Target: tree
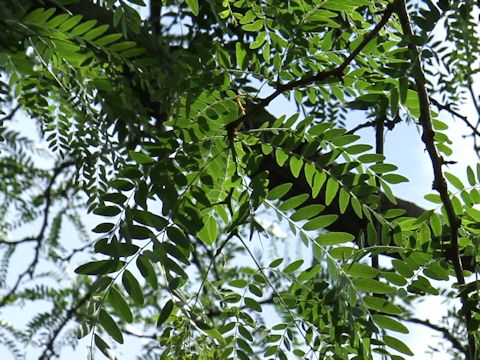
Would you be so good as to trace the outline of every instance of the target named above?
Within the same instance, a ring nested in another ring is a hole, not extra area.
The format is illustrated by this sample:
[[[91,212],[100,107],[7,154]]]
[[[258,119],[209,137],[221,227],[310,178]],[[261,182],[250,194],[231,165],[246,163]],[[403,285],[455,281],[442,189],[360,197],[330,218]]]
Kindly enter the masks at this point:
[[[40,350],[39,359],[55,358],[65,346],[76,346],[76,336],[89,338],[91,356],[97,350],[113,360],[115,345],[130,336],[144,338],[144,359],[288,359],[369,359],[375,355],[398,360],[413,353],[397,334],[408,333],[409,323],[420,323],[440,333],[447,341],[446,351],[455,359],[479,359],[479,241],[480,167],[466,169],[467,185],[447,170],[452,151],[445,112],[468,126],[477,151],[478,123],[461,112],[466,101],[473,102],[480,116],[480,102],[472,87],[480,52],[475,18],[479,5],[475,1],[257,0],[151,0],[146,8],[144,1],[18,0],[1,2],[0,60],[2,97],[1,208],[1,307],[10,309],[41,300],[48,308],[32,317],[25,329],[2,320],[0,341],[19,359],[34,347]],[[407,181],[383,155],[384,134],[406,120],[416,124],[431,163],[433,192],[425,197],[435,205],[429,210],[396,197],[391,185]],[[446,298],[449,313],[444,323],[435,324],[416,316],[414,302],[429,296]],[[32,120],[49,151],[41,150],[13,120],[20,110]],[[272,115],[268,106],[281,97],[295,104],[298,110],[292,117]],[[281,259],[275,246],[307,246],[312,257]],[[21,271],[12,266],[16,255],[29,246],[33,254]],[[373,127],[376,138],[375,149],[356,133],[360,128]],[[35,235],[15,239],[12,234],[26,226],[39,226]],[[86,212],[95,214],[94,237],[84,223]],[[270,224],[281,224],[288,233],[288,245]],[[354,128],[348,118],[360,111],[365,122]],[[78,242],[63,231],[66,221],[77,230]],[[263,255],[251,250],[258,241],[266,246]],[[140,334],[132,330],[131,323],[143,328]],[[276,314],[273,320],[262,317],[262,313]],[[38,161],[47,152],[48,160]],[[76,276],[66,276],[74,268]]]

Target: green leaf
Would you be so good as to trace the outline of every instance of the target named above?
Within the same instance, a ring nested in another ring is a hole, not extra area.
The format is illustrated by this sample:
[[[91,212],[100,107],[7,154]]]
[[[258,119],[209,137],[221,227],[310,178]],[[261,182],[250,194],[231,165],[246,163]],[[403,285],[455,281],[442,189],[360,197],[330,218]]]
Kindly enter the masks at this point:
[[[246,56],[246,52],[243,48],[242,44],[240,42],[236,42],[236,62],[237,66],[241,69],[245,69],[246,65],[247,67]]]
[[[183,231],[176,227],[168,227],[167,230],[167,235],[170,240],[177,245],[185,249],[189,249],[191,247],[191,243],[190,242],[186,236]]]
[[[250,44],[249,48],[252,49],[257,49],[261,47],[265,42],[267,33],[266,31],[261,31],[257,36],[254,41]]]
[[[342,187],[341,189],[340,187],[339,202],[339,209],[341,214],[344,214],[350,202],[350,194]]]
[[[275,200],[283,197],[292,188],[292,184],[290,183],[285,183],[276,187],[269,191],[266,197],[267,200]]]
[[[347,274],[355,277],[364,278],[373,278],[379,275],[379,271],[376,269],[366,264],[360,263],[349,263],[351,264],[346,264],[342,266],[342,267]]]
[[[213,216],[209,215],[207,217],[203,218],[204,222],[204,226],[203,227],[197,235],[205,244],[210,245],[214,243],[217,240],[218,236],[218,228],[217,221]]]
[[[397,351],[406,355],[413,356],[414,356],[414,353],[410,350],[408,346],[400,340],[396,338],[388,336],[389,335],[384,335],[383,338],[384,343],[389,347]]]
[[[350,12],[357,7],[364,5],[369,5],[370,2],[365,0],[327,0],[321,3],[322,7],[322,8],[331,10],[340,11],[346,11]]]
[[[375,154],[371,153],[373,154],[365,154],[358,157],[357,160],[361,162],[362,163],[369,163],[380,162],[384,161],[385,158],[384,155],[379,154]]]
[[[397,174],[383,174],[381,178],[386,182],[392,184],[396,184],[410,181],[405,177],[401,175]]]
[[[143,305],[144,299],[143,292],[137,280],[129,270],[125,270],[122,276],[122,283],[126,291],[136,305],[139,306]]]
[[[312,190],[312,198],[316,198],[318,194],[319,194],[322,187],[325,182],[327,177],[326,173],[317,171],[314,174]],[[328,179],[331,180],[333,179]]]
[[[136,162],[138,164],[142,165],[146,164],[150,164],[155,163],[155,160],[147,154],[140,152],[130,151],[129,154],[130,158]]]
[[[392,261],[392,265],[393,267],[398,273],[406,278],[411,278],[414,274],[414,272],[412,268],[405,262],[401,260],[395,259],[393,260]]]
[[[113,286],[109,289],[107,297],[108,301],[114,310],[117,315],[123,320],[129,323],[133,322],[133,315],[128,304],[127,303],[123,295]]]
[[[470,186],[475,186],[476,184],[476,180],[475,175],[473,169],[469,166],[467,166],[467,178]]]
[[[158,231],[164,230],[168,224],[168,220],[160,216],[147,211],[136,209],[131,209],[132,217],[135,222],[148,226],[153,227]]]
[[[260,304],[255,300],[249,297],[245,297],[244,300],[245,306],[249,308],[254,311],[258,312],[262,312],[262,308]]]
[[[243,279],[236,279],[229,282],[229,285],[238,288],[244,288],[248,285],[248,281],[247,281]]]
[[[97,215],[108,217],[112,217],[118,215],[121,211],[121,209],[116,206],[104,206],[94,209],[93,213]]]
[[[388,314],[394,315],[398,315],[402,313],[402,309],[397,306],[393,304],[389,301],[388,300],[383,298],[370,296],[366,296],[365,298],[364,296],[364,301],[368,308],[381,312]]]
[[[302,204],[309,198],[309,194],[300,194],[302,195],[298,195],[286,200],[283,202],[278,206],[279,210],[283,211],[287,211],[296,208]]]
[[[96,25],[97,21],[98,20],[91,19],[93,20],[89,20],[77,26],[72,30],[70,32],[71,35],[74,36],[79,36],[85,33]]]
[[[288,158],[288,154],[283,150],[279,148],[278,147],[275,151],[275,157],[277,162],[279,166],[283,166],[287,160]]]
[[[275,268],[279,266],[283,261],[285,259],[281,258],[279,258],[275,260],[270,263],[269,266],[271,268]]]
[[[249,32],[257,32],[262,29],[264,25],[264,21],[259,19],[252,23],[246,24],[242,26],[242,29]]]
[[[119,33],[112,33],[114,34],[109,34],[105,36],[95,40],[94,43],[98,46],[107,46],[117,41],[123,37],[123,35]]]
[[[313,217],[317,215],[326,208],[322,205],[318,204],[311,204],[313,205],[308,205],[301,208],[294,212],[291,217],[290,217],[292,221],[299,221],[308,219]]]
[[[110,360],[117,360],[117,358],[114,352],[106,342],[96,334],[94,334],[94,341],[97,348]]]
[[[355,144],[345,148],[345,150],[348,154],[355,155],[368,151],[372,149],[372,147],[371,145],[363,144]]]
[[[386,329],[390,330],[404,334],[408,334],[409,332],[408,328],[398,321],[390,317],[388,317],[383,315],[374,314],[372,317],[375,323],[375,324],[384,329]]]
[[[185,0],[185,1],[190,9],[191,9],[192,13],[196,16],[198,16],[199,12],[199,5],[198,0]]]
[[[306,223],[302,228],[307,231],[316,230],[318,229],[327,227],[333,223],[338,219],[338,215],[332,214],[328,214],[330,215],[321,215],[317,217],[314,218]]]
[[[290,163],[289,161],[290,168],[292,175],[296,178],[298,178],[299,175],[303,166],[303,160],[300,158],[295,157],[297,156],[294,156],[290,157]]]
[[[356,279],[352,280],[354,286],[358,289],[367,292],[381,294],[386,294],[391,293],[395,291],[395,289],[390,286],[389,285],[379,281],[378,280],[370,279],[358,278],[360,279]]]
[[[429,220],[434,236],[439,237],[442,235],[442,226],[440,218],[437,213],[432,213],[432,214]]]
[[[156,274],[152,265],[150,261],[146,256],[142,254],[137,258],[136,263],[137,267],[142,275],[150,286],[155,290],[158,289],[158,282]]]
[[[123,337],[122,333],[114,320],[104,309],[100,309],[98,317],[99,322],[108,334],[117,342],[121,344],[123,344]]]
[[[385,173],[394,171],[398,169],[398,167],[392,164],[380,163],[379,164],[375,164],[370,166],[370,170],[371,170],[378,174],[383,174]]]
[[[86,40],[90,40],[90,41],[100,36],[108,30],[109,26],[110,25],[105,24],[100,26],[99,26],[87,32],[83,37]]]
[[[125,262],[117,260],[98,260],[100,261],[95,261],[84,264],[80,266],[75,269],[75,273],[83,275],[103,275],[116,272],[120,270],[125,264]]]
[[[355,237],[351,234],[344,232],[329,232],[324,234],[323,234],[314,239],[315,244],[319,245],[320,246],[324,246],[335,245],[348,242],[354,240]]]
[[[339,184],[337,180],[333,178],[329,178],[327,182],[325,199],[325,203],[328,207],[335,198],[336,195],[339,188]]]
[[[460,180],[459,178],[452,174],[447,172],[444,172],[444,175],[447,179],[453,186],[459,190],[463,190],[464,189],[464,185],[463,184]]]
[[[299,259],[301,260],[297,260],[291,263],[284,268],[282,272],[286,274],[291,274],[303,265],[304,261],[304,260]]]
[[[165,323],[173,312],[174,306],[173,302],[170,298],[165,304],[160,312],[159,316],[157,320],[157,327],[159,327]]]
[[[102,223],[98,225],[93,229],[92,228],[92,232],[99,233],[106,233],[111,231],[115,226],[115,224],[111,223]]]

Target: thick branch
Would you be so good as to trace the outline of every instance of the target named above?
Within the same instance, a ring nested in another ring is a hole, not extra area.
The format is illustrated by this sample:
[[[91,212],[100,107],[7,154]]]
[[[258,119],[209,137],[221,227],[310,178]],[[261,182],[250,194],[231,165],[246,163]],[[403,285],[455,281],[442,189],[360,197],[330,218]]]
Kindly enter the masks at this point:
[[[450,227],[450,245],[452,256],[452,262],[458,284],[461,285],[465,284],[465,280],[460,255],[458,240],[458,233],[460,225],[460,220],[455,213],[451,199],[448,190],[447,183],[444,177],[442,169],[444,162],[436,149],[430,109],[430,102],[425,83],[425,76],[421,61],[421,56],[416,46],[410,42],[409,48],[415,56],[414,65],[416,71],[413,72],[419,98],[420,112],[419,122],[422,128],[422,139],[431,160],[434,176],[433,189],[437,191],[440,196],[445,209]],[[411,39],[414,35],[406,7],[405,0],[397,0],[397,11],[404,34]],[[465,293],[461,298],[463,305],[463,309],[467,329],[472,329],[471,324],[471,312],[467,307],[468,297]],[[469,334],[469,358],[473,360],[475,355],[475,339],[473,334]]]
[[[447,329],[443,327],[436,325],[432,323],[427,320],[423,320],[415,318],[408,318],[402,320],[410,322],[420,324],[441,333],[444,337],[446,339],[451,343],[454,348],[458,350],[468,358],[468,351],[454,335]]]

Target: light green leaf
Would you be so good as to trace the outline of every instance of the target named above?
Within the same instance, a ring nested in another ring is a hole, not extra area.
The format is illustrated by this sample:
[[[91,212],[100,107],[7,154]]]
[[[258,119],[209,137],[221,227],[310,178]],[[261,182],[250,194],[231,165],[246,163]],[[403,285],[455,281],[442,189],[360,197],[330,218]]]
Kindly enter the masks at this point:
[[[321,215],[307,222],[303,227],[304,230],[309,231],[327,227],[333,223],[338,219],[338,215],[333,214],[329,214],[327,215]]]
[[[328,207],[335,198],[336,195],[339,188],[339,184],[337,180],[333,178],[329,178],[327,182],[325,199],[325,203]]]
[[[197,235],[198,235],[201,240],[208,245],[212,244],[217,240],[218,236],[218,226],[217,221],[213,216],[209,215],[203,219],[204,221],[204,226]]]
[[[381,294],[393,293],[396,290],[390,286],[389,285],[379,281],[378,280],[370,279],[358,278],[360,279],[355,279],[352,281],[355,287],[356,287],[360,290],[367,292]]]
[[[308,205],[301,208],[296,211],[292,214],[291,219],[293,221],[297,221],[306,220],[311,218],[319,214],[325,208],[323,205],[317,204],[311,204],[313,205]]]
[[[264,21],[260,19],[252,23],[246,24],[242,26],[242,29],[249,32],[257,32],[262,29],[264,25]]]
[[[464,186],[460,179],[454,175],[450,173],[446,172],[444,172],[444,175],[449,182],[456,188],[459,190],[463,190],[464,188]]]
[[[194,15],[197,16],[198,16],[199,12],[199,5],[198,0],[185,0],[188,6],[191,10]]]
[[[284,268],[282,272],[286,274],[291,274],[303,265],[304,261],[304,260],[299,259],[301,260],[297,260],[291,263]]]
[[[267,200],[275,200],[280,198],[287,194],[290,189],[292,188],[292,184],[290,183],[285,183],[276,187],[269,191],[266,197]]]
[[[297,208],[299,206],[305,202],[309,197],[309,195],[307,194],[302,194],[293,197],[284,201],[280,204],[278,208],[282,211],[286,211]]]
[[[409,332],[408,328],[398,321],[390,317],[382,315],[374,314],[372,317],[375,323],[375,324],[384,329],[386,329],[405,334],[408,334]]]
[[[297,179],[301,171],[303,164],[304,163],[302,159],[295,156],[291,156],[293,157],[290,157],[290,163],[289,161],[290,168],[292,175]]]
[[[366,264],[360,263],[349,263],[351,264],[346,264],[342,266],[342,267],[347,274],[355,277],[362,278],[368,278],[370,279],[375,277],[379,275],[379,271],[376,269]]]
[[[242,44],[239,42],[237,42],[235,46],[236,50],[236,62],[237,66],[241,69],[245,69],[246,65],[246,52],[243,48]]]
[[[348,242],[354,240],[355,237],[351,234],[344,232],[330,232],[323,234],[314,239],[314,243],[320,246],[326,246],[339,244]]]
[[[312,192],[312,197],[315,198],[316,198],[319,193],[327,177],[326,173],[317,171],[314,174]]]

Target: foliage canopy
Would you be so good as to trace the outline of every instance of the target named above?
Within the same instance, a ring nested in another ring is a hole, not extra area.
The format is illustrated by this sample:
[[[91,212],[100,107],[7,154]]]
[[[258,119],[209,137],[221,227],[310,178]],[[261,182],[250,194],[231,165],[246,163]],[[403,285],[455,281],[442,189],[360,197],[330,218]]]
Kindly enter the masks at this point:
[[[455,359],[479,359],[479,311],[480,167],[466,169],[467,184],[445,169],[453,154],[447,121],[439,115],[444,112],[467,124],[476,145],[479,124],[460,112],[466,101],[474,102],[480,118],[480,101],[474,91],[473,79],[479,65],[480,43],[475,20],[480,7],[476,1],[336,0],[152,0],[146,5],[143,0],[17,0],[0,2],[0,94],[2,102],[0,212],[2,260],[0,264],[1,307],[12,308],[42,299],[48,308],[32,317],[26,328],[0,321],[0,342],[20,359],[31,346],[40,349],[40,359],[51,359],[83,337],[90,339],[89,357],[97,351],[114,360],[114,349],[128,336],[144,338],[143,359],[368,359],[376,355],[393,360],[415,355],[398,334],[409,333],[408,324],[417,322],[437,331],[448,340],[445,350]],[[397,198],[390,186],[407,181],[383,155],[384,134],[406,120],[416,124],[434,172],[430,210]],[[446,298],[449,307],[445,324],[435,324],[416,318],[414,302],[429,296]],[[19,109],[31,118],[49,151],[40,150],[13,118]],[[296,105],[295,114],[274,116],[267,107],[281,98]],[[12,258],[26,246],[32,247],[32,258],[23,270],[12,270]],[[356,133],[362,128],[372,127],[377,137],[374,148]],[[281,256],[281,247],[308,249],[304,258]],[[37,235],[15,239],[12,234],[26,226],[38,226]],[[87,211],[95,215],[94,237],[83,221]],[[348,118],[361,111],[364,122],[354,129]],[[67,222],[76,229],[80,244],[63,230]],[[278,232],[279,223],[288,234],[286,239]],[[263,243],[264,253],[252,250]],[[75,276],[64,275],[75,268]]]

